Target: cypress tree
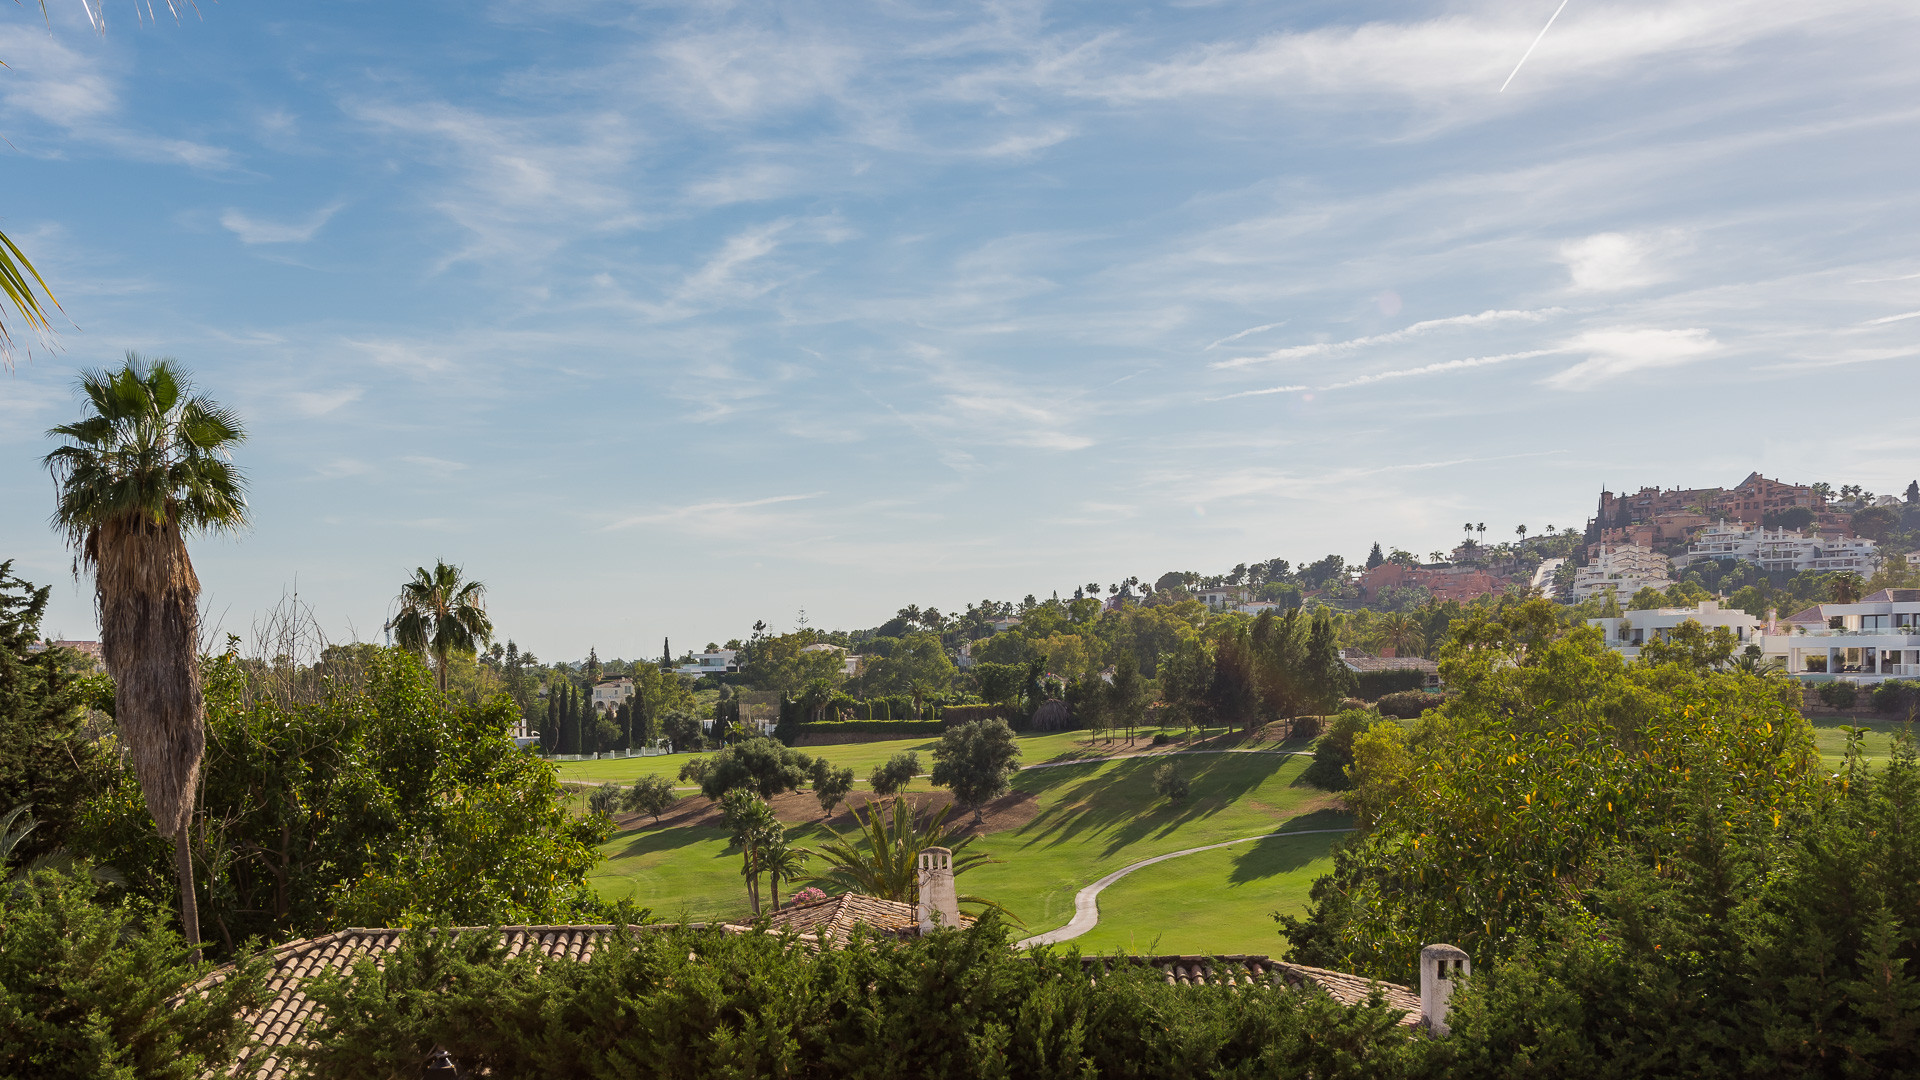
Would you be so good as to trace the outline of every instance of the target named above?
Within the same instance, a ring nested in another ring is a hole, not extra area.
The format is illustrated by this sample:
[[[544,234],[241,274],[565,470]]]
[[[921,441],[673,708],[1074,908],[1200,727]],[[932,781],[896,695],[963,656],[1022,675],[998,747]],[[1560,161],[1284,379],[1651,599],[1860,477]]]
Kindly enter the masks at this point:
[[[558,684],[549,684],[547,697],[547,719],[542,735],[543,744],[550,754],[558,753],[561,744],[560,699],[560,689]]]
[[[662,671],[671,670],[673,664],[669,638],[663,636]]]

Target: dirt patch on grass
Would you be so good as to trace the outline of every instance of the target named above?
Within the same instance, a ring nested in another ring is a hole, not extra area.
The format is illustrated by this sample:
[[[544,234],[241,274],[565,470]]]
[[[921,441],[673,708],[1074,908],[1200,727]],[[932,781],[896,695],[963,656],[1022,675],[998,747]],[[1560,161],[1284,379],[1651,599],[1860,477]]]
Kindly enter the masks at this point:
[[[972,815],[960,809],[949,810],[948,823],[959,826],[965,835],[986,834],[1020,828],[1034,820],[1040,809],[1032,792],[1014,792],[985,804],[980,825],[975,827]],[[700,795],[681,796],[659,819],[658,827],[723,827],[724,823],[717,803]],[[794,791],[777,796],[769,802],[777,818],[785,824],[818,824],[822,820],[818,800],[808,791]],[[888,799],[868,791],[854,791],[825,823],[842,833],[857,826],[852,809]],[[907,799],[916,814],[953,805],[953,796],[947,791],[907,793],[898,797]],[[614,819],[620,831],[654,827],[653,818],[637,814],[619,814]]]

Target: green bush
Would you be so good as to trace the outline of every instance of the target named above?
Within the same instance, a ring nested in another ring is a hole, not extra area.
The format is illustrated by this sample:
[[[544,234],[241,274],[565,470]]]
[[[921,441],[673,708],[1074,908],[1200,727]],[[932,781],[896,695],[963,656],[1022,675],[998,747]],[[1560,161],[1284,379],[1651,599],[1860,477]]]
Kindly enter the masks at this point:
[[[1421,670],[1409,668],[1361,672],[1354,675],[1355,696],[1368,701],[1374,701],[1391,693],[1424,689],[1427,675]]]
[[[1835,680],[1819,684],[1817,695],[1824,705],[1837,709],[1852,709],[1857,702],[1858,690],[1854,683],[1844,680]]]
[[[1334,791],[1346,790],[1352,786],[1346,768],[1353,763],[1353,742],[1355,737],[1381,718],[1369,710],[1349,709],[1335,716],[1315,745],[1314,759],[1303,775],[1303,779],[1325,790]]]
[[[216,985],[181,997],[181,991],[213,967],[192,961],[166,910],[137,900],[108,904],[90,877],[41,871],[0,884],[0,1076],[55,1080],[105,1077],[168,1080],[194,1080],[223,1073],[246,1038],[240,1013],[264,1002],[267,965],[257,960],[242,964]]]
[[[1445,702],[1445,695],[1419,690],[1406,690],[1382,696],[1375,705],[1382,715],[1402,719],[1416,719],[1430,708],[1437,708]]]
[[[1172,762],[1164,762],[1156,768],[1152,778],[1154,789],[1157,794],[1173,802],[1185,801],[1190,792],[1190,783],[1186,777],[1182,776]]]
[[[1876,711],[1902,714],[1920,709],[1920,680],[1904,679],[1890,679],[1879,684],[1873,689],[1872,702]]]
[[[638,932],[606,942],[586,963],[538,963],[530,955],[508,960],[492,935],[413,935],[379,966],[365,960],[350,974],[308,984],[319,1017],[314,1045],[298,1051],[317,1080],[369,1080],[416,1075],[431,1049],[443,1046],[466,1074],[530,1079],[591,1076],[649,1078],[760,1077],[877,1078],[1314,1077],[1338,1080],[1408,1077],[1430,1046],[1396,1026],[1397,1015],[1380,1003],[1345,1008],[1323,993],[1171,984],[1158,969],[1124,964],[1091,980],[1076,953],[1016,953],[1005,928],[991,913],[970,929],[901,942],[856,937],[845,949],[816,951],[777,935],[686,929]]]

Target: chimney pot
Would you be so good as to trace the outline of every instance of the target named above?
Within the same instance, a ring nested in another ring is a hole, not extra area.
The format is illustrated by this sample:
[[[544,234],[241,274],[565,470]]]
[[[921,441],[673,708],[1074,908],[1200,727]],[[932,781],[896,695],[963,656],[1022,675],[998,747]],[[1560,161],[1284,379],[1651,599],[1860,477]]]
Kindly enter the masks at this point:
[[[927,847],[919,854],[918,873],[919,899],[917,909],[920,932],[924,935],[938,929],[954,929],[959,927],[959,916],[952,864],[952,850],[942,847]]]
[[[1446,1021],[1449,1000],[1457,980],[1469,974],[1471,968],[1469,956],[1457,947],[1447,944],[1431,944],[1424,947],[1421,954],[1419,988],[1421,1007],[1421,1022],[1433,1035],[1444,1036],[1450,1031]]]

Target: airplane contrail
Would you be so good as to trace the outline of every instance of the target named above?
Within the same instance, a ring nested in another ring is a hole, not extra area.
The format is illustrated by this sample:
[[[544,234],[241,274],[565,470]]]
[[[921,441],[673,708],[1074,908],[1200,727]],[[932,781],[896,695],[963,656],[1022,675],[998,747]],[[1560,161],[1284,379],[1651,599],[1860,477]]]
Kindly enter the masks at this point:
[[[1568,0],[1563,0],[1546,24],[1520,59],[1516,66],[1502,85],[1499,92],[1503,92],[1511,82],[1525,62],[1543,38],[1550,27],[1567,5]]]

